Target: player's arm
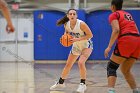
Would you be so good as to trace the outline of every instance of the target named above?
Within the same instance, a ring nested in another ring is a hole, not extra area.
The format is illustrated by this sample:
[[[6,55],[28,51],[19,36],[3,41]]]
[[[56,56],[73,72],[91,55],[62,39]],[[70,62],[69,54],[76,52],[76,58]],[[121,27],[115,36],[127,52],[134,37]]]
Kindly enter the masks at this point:
[[[109,53],[113,45],[118,37],[120,30],[118,20],[113,20],[111,23],[112,28],[112,32],[110,40],[108,46],[105,50],[104,55],[106,59],[108,57],[108,53]]]
[[[79,38],[79,40],[85,40],[89,39],[93,37],[93,35],[90,29],[86,23],[85,22],[81,22],[80,27],[81,30],[85,32],[86,35],[82,37]]]
[[[11,17],[10,19],[10,14],[7,3],[3,0],[0,0],[0,8],[2,12],[2,13],[6,20],[9,25],[12,24]]]
[[[112,28],[112,32],[110,40],[108,46],[109,48],[113,48],[112,47],[118,37],[120,30],[118,20],[113,20],[111,23]]]

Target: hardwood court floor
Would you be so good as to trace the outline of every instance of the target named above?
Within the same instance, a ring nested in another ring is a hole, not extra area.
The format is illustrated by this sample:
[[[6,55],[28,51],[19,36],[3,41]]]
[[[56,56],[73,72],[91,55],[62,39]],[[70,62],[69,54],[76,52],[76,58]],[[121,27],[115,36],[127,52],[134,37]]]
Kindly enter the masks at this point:
[[[53,85],[56,80],[60,77],[62,70],[65,65],[66,64],[32,64],[32,62],[0,62],[0,93],[75,93],[75,91],[77,88],[80,80],[79,77],[79,72],[77,63],[75,63],[71,71],[67,80],[65,81],[67,86],[64,91],[50,91],[49,89],[51,85]],[[88,63],[86,64],[87,70],[87,82],[86,80],[87,87],[87,91],[84,93],[107,93],[107,83],[106,74],[106,70],[105,68],[106,64],[105,62],[101,64],[95,63]],[[116,85],[116,93],[132,93],[119,70],[118,71],[118,77]],[[140,88],[140,63],[136,63],[138,64],[135,64],[132,70],[133,71],[136,78],[137,83]]]
[[[60,77],[61,73],[62,70],[65,65],[66,64],[35,64],[35,68],[34,66],[35,72],[35,93],[76,93],[75,91],[77,88],[80,80],[79,77],[79,72],[77,62],[73,67],[69,75],[67,80],[65,82],[67,87],[66,87],[64,91],[51,91],[49,90],[50,86],[54,84],[56,80]],[[106,70],[106,63],[101,64],[95,63],[97,64],[92,63],[88,63],[86,64],[87,70],[87,82],[86,80],[87,87],[87,91],[84,93],[107,93],[107,87]],[[120,74],[120,70],[118,70],[118,77],[116,85],[116,93],[132,93],[131,90],[125,81],[121,73]],[[138,63],[136,64],[135,64],[132,70],[134,73],[135,78],[136,76],[136,80],[137,82],[139,88],[140,86],[140,64]]]

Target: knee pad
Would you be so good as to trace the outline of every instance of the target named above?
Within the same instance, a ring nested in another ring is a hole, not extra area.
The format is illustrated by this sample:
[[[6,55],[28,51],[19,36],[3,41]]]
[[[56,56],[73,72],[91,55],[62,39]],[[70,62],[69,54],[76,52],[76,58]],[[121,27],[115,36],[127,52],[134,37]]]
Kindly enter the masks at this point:
[[[120,65],[116,63],[111,60],[110,60],[107,65],[107,76],[110,77],[108,76],[113,76],[117,77],[117,76],[116,72],[119,66]]]

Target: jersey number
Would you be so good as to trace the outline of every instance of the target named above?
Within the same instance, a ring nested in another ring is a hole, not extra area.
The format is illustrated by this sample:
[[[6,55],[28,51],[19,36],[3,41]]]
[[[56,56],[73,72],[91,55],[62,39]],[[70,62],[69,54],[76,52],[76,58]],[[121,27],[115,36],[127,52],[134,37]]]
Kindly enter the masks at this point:
[[[133,19],[131,15],[130,14],[126,14],[125,13],[124,18],[129,21],[133,21]]]

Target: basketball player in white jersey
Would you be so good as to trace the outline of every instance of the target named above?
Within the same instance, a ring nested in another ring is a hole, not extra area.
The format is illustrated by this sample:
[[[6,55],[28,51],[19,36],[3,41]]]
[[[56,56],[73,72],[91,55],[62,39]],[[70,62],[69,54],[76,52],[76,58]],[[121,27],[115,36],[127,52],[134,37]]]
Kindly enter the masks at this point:
[[[93,35],[90,29],[87,25],[86,23],[81,20],[77,19],[77,13],[75,9],[69,9],[66,16],[65,15],[62,19],[58,20],[57,25],[61,25],[64,24],[65,32],[66,33],[72,34],[71,35],[75,38],[71,39],[71,42],[73,42],[73,45],[69,55],[65,66],[63,70],[60,78],[58,82],[52,86],[51,85],[50,90],[53,90],[63,88],[65,87],[64,81],[67,77],[73,65],[76,61],[78,58],[79,57],[78,63],[80,75],[80,79],[81,79],[79,86],[77,90],[77,92],[84,93],[85,89],[86,91],[86,86],[85,82],[86,78],[86,70],[85,63],[89,57],[92,52],[93,48],[92,41],[90,40],[93,36]]]
[[[0,0],[0,8],[2,12],[2,13],[5,18],[7,22],[6,30],[8,33],[13,32],[15,31],[13,30],[15,30],[11,20],[10,14],[7,3],[3,0]]]

